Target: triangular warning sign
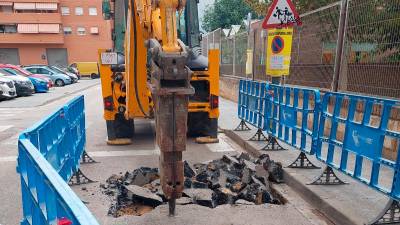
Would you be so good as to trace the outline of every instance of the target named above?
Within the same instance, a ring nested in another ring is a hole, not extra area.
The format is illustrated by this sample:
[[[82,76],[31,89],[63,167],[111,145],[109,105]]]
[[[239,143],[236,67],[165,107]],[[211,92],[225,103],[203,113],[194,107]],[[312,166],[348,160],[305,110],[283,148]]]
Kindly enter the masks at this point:
[[[291,27],[295,25],[296,24],[299,26],[303,25],[302,24],[299,15],[296,10],[295,7],[291,1],[292,0],[274,0],[274,1],[271,6],[263,23],[262,27],[265,29],[272,28]]]

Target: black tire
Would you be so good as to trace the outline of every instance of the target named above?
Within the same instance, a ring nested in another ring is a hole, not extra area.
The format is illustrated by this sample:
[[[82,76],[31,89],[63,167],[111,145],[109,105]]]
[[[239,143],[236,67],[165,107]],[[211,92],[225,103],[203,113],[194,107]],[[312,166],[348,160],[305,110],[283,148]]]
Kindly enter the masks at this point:
[[[91,79],[95,79],[99,76],[97,74],[93,73],[90,75]]]
[[[65,86],[65,82],[63,80],[59,79],[58,79],[56,80],[55,81],[55,86],[60,87],[61,87]]]

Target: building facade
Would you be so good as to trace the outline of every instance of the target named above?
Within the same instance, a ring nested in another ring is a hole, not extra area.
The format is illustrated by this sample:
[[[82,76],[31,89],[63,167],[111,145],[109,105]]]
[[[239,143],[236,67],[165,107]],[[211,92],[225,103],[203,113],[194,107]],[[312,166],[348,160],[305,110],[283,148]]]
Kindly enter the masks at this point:
[[[65,65],[75,62],[92,62],[97,61],[97,53],[100,48],[112,48],[111,22],[103,19],[102,12],[102,0],[0,0],[0,63],[9,63],[18,65],[39,64],[61,64]]]

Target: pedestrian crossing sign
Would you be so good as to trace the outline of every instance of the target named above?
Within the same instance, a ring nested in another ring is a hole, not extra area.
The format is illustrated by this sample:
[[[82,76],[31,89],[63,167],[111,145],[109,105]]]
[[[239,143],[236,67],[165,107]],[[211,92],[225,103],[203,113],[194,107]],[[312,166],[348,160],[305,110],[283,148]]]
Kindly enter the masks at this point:
[[[285,28],[281,29],[269,29],[268,32],[267,48],[266,67],[266,74],[272,76],[288,76],[290,71],[291,54],[292,46],[293,28]]]
[[[262,27],[265,29],[276,28],[292,27],[295,25],[301,26],[302,24],[299,14],[296,11],[295,7],[291,1],[292,0],[274,0],[274,1],[271,6],[263,23]]]

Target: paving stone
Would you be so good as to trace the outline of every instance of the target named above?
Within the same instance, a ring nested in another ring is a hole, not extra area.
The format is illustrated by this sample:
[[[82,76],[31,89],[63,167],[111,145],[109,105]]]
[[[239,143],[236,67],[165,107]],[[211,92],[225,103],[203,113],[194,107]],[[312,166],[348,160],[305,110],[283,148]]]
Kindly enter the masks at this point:
[[[191,178],[195,176],[196,174],[195,172],[187,161],[184,161],[184,176],[187,177]]]
[[[125,187],[127,191],[127,198],[133,201],[134,202],[140,203],[140,202],[145,204],[146,205],[157,206],[163,203],[163,201],[161,197],[156,194],[152,193],[149,189],[145,188],[135,185],[128,185],[130,186],[125,186]]]
[[[176,200],[176,202],[177,205],[186,205],[191,204],[193,203],[191,198],[186,197],[182,197]]]
[[[238,199],[235,203],[235,204],[240,205],[255,205],[255,203],[247,201],[242,199]]]

